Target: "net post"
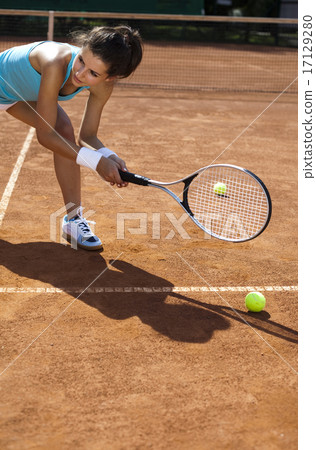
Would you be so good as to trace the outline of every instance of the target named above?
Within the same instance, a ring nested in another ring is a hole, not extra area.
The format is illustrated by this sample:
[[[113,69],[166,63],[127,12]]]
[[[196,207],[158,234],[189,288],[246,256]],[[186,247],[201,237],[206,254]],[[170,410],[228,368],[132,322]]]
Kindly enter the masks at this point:
[[[48,16],[48,29],[47,38],[49,41],[53,41],[54,37],[54,11],[52,10],[50,10]]]

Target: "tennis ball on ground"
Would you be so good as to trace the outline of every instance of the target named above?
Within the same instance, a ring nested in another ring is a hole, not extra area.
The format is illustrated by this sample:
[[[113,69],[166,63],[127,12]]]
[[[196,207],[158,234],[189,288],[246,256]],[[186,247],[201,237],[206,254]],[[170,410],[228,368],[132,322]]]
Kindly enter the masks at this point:
[[[264,295],[258,292],[250,292],[252,293],[248,293],[245,299],[245,304],[248,310],[252,312],[259,312],[263,310],[265,306],[266,302]]]
[[[219,195],[224,195],[226,192],[226,185],[224,183],[218,182],[214,185],[214,192]]]

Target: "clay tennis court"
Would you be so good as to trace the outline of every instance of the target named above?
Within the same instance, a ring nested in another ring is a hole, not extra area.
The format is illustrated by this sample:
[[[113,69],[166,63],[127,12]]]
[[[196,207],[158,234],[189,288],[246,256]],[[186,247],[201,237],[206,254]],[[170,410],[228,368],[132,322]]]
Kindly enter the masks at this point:
[[[0,232],[1,284],[1,448],[8,449],[211,449],[297,449],[297,100],[294,94],[284,94],[275,101],[277,94],[259,94],[152,90],[118,87],[105,109],[100,128],[100,139],[126,160],[129,169],[158,180],[171,181],[182,177],[214,161],[238,165],[253,171],[264,181],[271,194],[273,209],[271,222],[262,235],[250,242],[235,244],[207,238],[189,219],[183,221],[181,208],[164,193],[131,185],[125,189],[113,189],[88,169],[82,169],[83,206],[96,223],[96,232],[104,244],[104,250],[97,254],[73,249],[60,238],[59,227],[63,203],[53,168],[52,153],[40,146],[27,127],[3,112],[0,116],[1,163],[0,192],[4,193],[27,136],[31,140],[4,213]],[[266,296],[266,309],[259,313],[248,313],[243,302],[249,290],[258,290]],[[63,105],[78,130],[87,94],[82,94]]]

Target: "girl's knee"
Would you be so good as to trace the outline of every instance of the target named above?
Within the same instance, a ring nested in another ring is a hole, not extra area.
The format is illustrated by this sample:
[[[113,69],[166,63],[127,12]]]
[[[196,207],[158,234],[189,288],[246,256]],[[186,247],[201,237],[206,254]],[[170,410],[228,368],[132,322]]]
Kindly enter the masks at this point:
[[[64,138],[70,141],[75,142],[75,138],[74,131],[72,124],[68,116],[64,115],[63,117],[59,116],[58,116],[55,128],[58,133]]]

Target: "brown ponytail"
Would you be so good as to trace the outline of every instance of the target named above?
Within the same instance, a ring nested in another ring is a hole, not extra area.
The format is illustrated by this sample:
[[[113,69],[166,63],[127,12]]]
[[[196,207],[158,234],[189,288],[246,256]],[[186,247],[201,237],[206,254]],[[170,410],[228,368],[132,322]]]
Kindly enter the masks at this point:
[[[110,77],[115,76],[119,78],[125,78],[132,74],[140,63],[142,58],[143,50],[142,40],[138,31],[124,25],[113,27],[96,27],[87,32],[75,32],[72,35],[76,44],[82,47],[86,47],[96,56],[109,66],[108,73]]]

